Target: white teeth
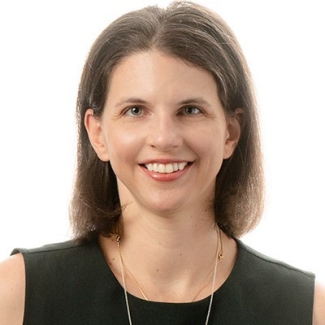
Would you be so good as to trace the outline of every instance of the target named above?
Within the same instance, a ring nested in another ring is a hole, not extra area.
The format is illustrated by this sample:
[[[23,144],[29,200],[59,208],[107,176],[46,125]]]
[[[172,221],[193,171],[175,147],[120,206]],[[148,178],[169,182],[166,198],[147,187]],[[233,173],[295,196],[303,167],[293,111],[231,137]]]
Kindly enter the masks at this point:
[[[183,170],[187,164],[188,163],[180,163],[178,168],[179,170]]]
[[[188,162],[183,162],[179,163],[173,163],[165,164],[153,163],[145,164],[145,166],[149,171],[153,171],[159,173],[171,173],[175,172],[179,170],[183,170],[186,167],[187,163]]]
[[[158,164],[158,172],[161,173],[165,173],[166,167],[166,166],[162,164]]]
[[[173,164],[167,164],[165,167],[165,172],[168,173],[172,173],[174,171]]]

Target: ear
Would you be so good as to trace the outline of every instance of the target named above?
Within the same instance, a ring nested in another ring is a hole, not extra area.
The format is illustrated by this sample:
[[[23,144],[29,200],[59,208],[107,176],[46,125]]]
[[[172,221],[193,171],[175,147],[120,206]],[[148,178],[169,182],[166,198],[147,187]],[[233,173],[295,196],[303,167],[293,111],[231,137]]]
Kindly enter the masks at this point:
[[[109,157],[107,148],[104,135],[103,132],[100,121],[100,118],[94,116],[94,111],[90,108],[86,111],[84,119],[84,124],[88,134],[89,140],[91,144],[99,159],[103,161],[109,161]]]
[[[224,149],[224,159],[226,159],[230,158],[233,153],[240,138],[241,132],[241,127],[243,119],[243,116],[244,112],[242,108],[237,108],[234,113],[230,116],[227,117],[228,138],[227,136]]]

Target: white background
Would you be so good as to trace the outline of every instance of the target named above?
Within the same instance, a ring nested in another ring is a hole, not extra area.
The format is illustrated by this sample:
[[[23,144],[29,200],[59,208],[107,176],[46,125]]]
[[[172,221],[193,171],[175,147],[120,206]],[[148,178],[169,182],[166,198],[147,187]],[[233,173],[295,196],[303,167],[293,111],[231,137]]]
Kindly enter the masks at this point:
[[[115,18],[129,10],[153,4],[165,5],[170,1],[148,0],[120,0],[115,2],[96,0],[68,1],[17,0],[0,2],[0,146],[0,260],[8,256],[14,247],[32,247],[69,238],[68,207],[72,187],[75,159],[75,141],[76,131],[74,117],[75,102],[80,74],[90,46],[99,33]],[[325,23],[321,0],[298,1],[280,0],[271,1],[247,0],[201,0],[201,4],[206,5],[220,14],[230,25],[241,43],[252,71],[259,100],[266,171],[267,193],[266,209],[261,223],[252,233],[244,237],[244,241],[260,251],[299,267],[316,273],[320,278],[325,278],[324,230],[325,209],[324,205],[325,161],[324,149],[325,131],[325,82],[325,58],[324,39]]]

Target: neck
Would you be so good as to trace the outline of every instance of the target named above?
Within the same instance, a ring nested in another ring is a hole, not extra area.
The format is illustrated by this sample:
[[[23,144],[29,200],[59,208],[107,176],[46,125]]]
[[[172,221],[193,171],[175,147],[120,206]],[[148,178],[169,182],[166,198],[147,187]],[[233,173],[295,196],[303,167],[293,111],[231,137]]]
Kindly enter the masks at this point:
[[[151,215],[129,216],[125,214],[122,219],[121,236],[123,240],[122,250],[124,251],[125,258],[135,261],[141,261],[145,264],[156,265],[162,272],[167,265],[169,274],[175,268],[179,274],[180,265],[187,266],[186,263],[191,263],[196,255],[200,256],[203,249],[208,255],[210,247],[210,255],[214,256],[217,239],[216,227],[214,219],[212,215],[200,218],[195,217],[191,215],[187,217],[181,216],[159,216]]]
[[[130,292],[141,297],[139,290],[131,277],[135,278],[149,299],[160,301],[191,301],[199,289],[206,284],[206,288],[197,297],[198,299],[211,294],[210,280],[214,269],[218,239],[218,233],[212,216],[204,218],[194,217],[183,217],[171,216],[167,217],[142,215],[137,217],[124,214],[121,223],[121,242],[120,249],[126,269],[131,272],[126,274],[127,285]],[[121,284],[121,277],[119,259],[115,236],[110,240],[102,238],[101,243],[104,252],[108,252],[108,261]],[[234,248],[230,255],[228,247],[230,239],[223,235],[225,253],[232,257],[234,263]],[[222,283],[222,277],[218,276],[217,285]],[[230,273],[230,269],[226,272]]]

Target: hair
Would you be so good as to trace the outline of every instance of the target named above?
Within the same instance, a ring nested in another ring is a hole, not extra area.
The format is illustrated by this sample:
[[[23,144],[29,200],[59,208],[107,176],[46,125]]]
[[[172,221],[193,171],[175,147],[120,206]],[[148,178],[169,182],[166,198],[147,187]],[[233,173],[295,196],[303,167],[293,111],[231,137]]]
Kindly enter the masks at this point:
[[[165,9],[152,6],[130,12],[113,21],[97,38],[91,48],[82,73],[77,101],[78,145],[75,185],[70,210],[71,223],[75,238],[88,240],[100,235],[108,236],[115,232],[122,209],[120,205],[116,177],[109,162],[104,162],[99,159],[91,145],[84,124],[85,111],[91,107],[98,118],[102,115],[111,77],[115,67],[125,58],[135,53],[156,49],[168,55],[179,58],[185,62],[209,72],[214,78],[217,85],[218,93],[226,115],[232,115],[237,107],[244,111],[241,123],[241,136],[232,157],[224,161],[217,176],[214,206],[216,222],[229,237],[240,237],[256,226],[262,214],[264,199],[264,182],[258,118],[254,89],[249,69],[239,44],[231,29],[217,14],[202,6],[191,2],[175,1]]]

